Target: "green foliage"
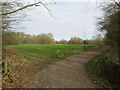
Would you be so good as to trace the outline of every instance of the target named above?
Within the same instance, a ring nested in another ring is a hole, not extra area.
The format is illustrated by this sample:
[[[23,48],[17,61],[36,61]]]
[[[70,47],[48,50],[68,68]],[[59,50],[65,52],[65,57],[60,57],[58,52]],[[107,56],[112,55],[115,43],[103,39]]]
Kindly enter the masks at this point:
[[[89,40],[85,40],[84,39],[83,44],[89,44],[88,41]]]
[[[107,46],[111,46],[111,48],[112,48],[110,53],[106,54],[105,53],[105,57],[103,57],[100,59],[98,60],[102,62],[100,69],[101,69],[101,74],[102,74],[101,76],[110,83],[110,87],[119,88],[120,88],[120,47],[119,49],[120,45],[120,7],[118,7],[120,3],[118,0],[118,3],[110,3],[103,7],[104,15],[98,22],[99,30],[105,34],[104,42]],[[94,61],[95,60],[91,61],[94,62]],[[93,66],[95,66],[94,63]],[[97,64],[99,63],[98,61]]]
[[[92,38],[94,39],[86,40],[85,40],[88,44],[101,46],[104,46],[103,39],[104,38],[100,35],[97,35]]]
[[[55,42],[53,38],[53,35],[50,33],[46,34],[41,34],[37,35],[37,38],[35,38],[39,41],[36,43],[41,44],[54,44]]]
[[[58,44],[68,44],[68,41],[63,39],[59,41]]]
[[[20,44],[21,41],[20,38],[19,34],[17,32],[7,31],[3,31],[2,34],[2,44],[5,45],[13,45]]]
[[[21,32],[7,31],[3,31],[2,34],[3,32],[2,36],[3,38],[2,42],[3,40],[3,45],[9,45],[24,44],[54,44],[55,42],[53,38],[53,35],[50,33],[46,34],[32,35],[26,34]]]
[[[120,64],[118,64],[118,61],[117,63],[115,59],[114,61],[112,57],[114,56],[113,53],[114,52],[108,51],[110,52],[106,51],[108,52],[104,51],[106,52],[102,52],[102,54],[98,55],[88,62],[90,63],[87,64],[87,68],[90,73],[90,75],[97,84],[103,86],[101,87],[110,88],[120,88]]]
[[[105,44],[111,46],[116,49],[116,55],[117,53],[120,60],[120,47],[119,49],[120,43],[120,8],[114,3],[109,3],[109,4],[103,7],[104,15],[98,22],[99,30],[105,33],[105,37],[104,40]],[[120,4],[120,2],[117,3]]]
[[[71,37],[68,43],[71,44],[82,44],[83,42],[83,40],[81,38],[77,37]]]

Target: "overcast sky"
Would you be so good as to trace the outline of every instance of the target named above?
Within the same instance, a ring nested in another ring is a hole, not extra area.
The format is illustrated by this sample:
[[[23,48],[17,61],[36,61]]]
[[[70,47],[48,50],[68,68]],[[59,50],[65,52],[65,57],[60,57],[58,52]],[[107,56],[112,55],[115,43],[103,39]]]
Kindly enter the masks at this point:
[[[47,6],[50,10],[53,16],[52,18],[49,13],[45,8],[41,6],[36,8],[37,7],[31,8],[33,9],[27,10],[25,11],[27,15],[26,19],[30,19],[30,21],[25,21],[21,23],[21,27],[22,26],[26,29],[22,30],[22,31],[29,34],[37,34],[35,35],[42,33],[51,33],[53,34],[55,39],[58,40],[64,39],[69,40],[70,36],[71,37],[77,36],[82,38],[83,39],[90,39],[95,35],[97,30],[96,31],[96,26],[97,18],[102,16],[102,12],[98,6],[99,6],[98,3],[94,2],[93,2],[89,0],[89,2],[65,2],[67,1],[61,2],[56,2],[56,4],[54,5],[49,5]]]

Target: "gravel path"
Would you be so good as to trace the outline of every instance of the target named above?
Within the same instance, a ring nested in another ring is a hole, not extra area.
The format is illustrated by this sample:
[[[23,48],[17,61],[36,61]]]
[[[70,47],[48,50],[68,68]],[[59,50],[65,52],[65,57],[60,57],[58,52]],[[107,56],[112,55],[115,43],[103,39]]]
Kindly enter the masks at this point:
[[[40,71],[36,74],[35,74],[34,78],[33,78],[30,80],[31,82],[28,87],[33,88],[95,88],[97,87],[91,80],[87,72],[86,71],[85,64],[96,55],[100,53],[98,52],[95,51],[91,52],[85,52],[81,54],[76,54],[78,55],[71,56],[66,59],[59,62],[53,63],[55,64],[50,65],[46,68]]]

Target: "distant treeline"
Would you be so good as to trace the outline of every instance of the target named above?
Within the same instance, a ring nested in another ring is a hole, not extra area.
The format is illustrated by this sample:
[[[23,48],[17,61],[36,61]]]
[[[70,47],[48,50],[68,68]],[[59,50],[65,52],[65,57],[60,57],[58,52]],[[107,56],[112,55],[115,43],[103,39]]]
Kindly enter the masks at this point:
[[[93,40],[83,40],[79,37],[71,37],[70,40],[66,40],[64,39],[57,41],[56,41],[51,33],[46,33],[48,34],[44,33],[36,35],[24,34],[26,33],[21,32],[7,31],[3,31],[2,38],[3,38],[2,41],[3,45],[10,45],[25,44],[102,44],[102,39],[101,37],[97,37]]]
[[[7,31],[3,31],[3,35],[2,33],[3,39],[3,45],[9,45],[24,44],[51,44],[55,43],[55,39],[54,41],[53,36],[51,33],[46,34],[32,35],[27,34],[20,32]]]

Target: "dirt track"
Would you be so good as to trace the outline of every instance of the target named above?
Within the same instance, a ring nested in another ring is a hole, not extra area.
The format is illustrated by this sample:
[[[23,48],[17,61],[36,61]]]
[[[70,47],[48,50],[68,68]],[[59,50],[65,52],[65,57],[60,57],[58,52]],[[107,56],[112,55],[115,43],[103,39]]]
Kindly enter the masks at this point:
[[[95,52],[85,52],[81,54],[79,54],[69,57],[66,59],[59,62],[55,63],[40,71],[36,74],[33,76],[35,77],[30,80],[32,82],[26,87],[33,88],[95,88],[97,87],[91,80],[87,72],[86,71],[85,64],[96,55],[100,52],[93,51]]]

